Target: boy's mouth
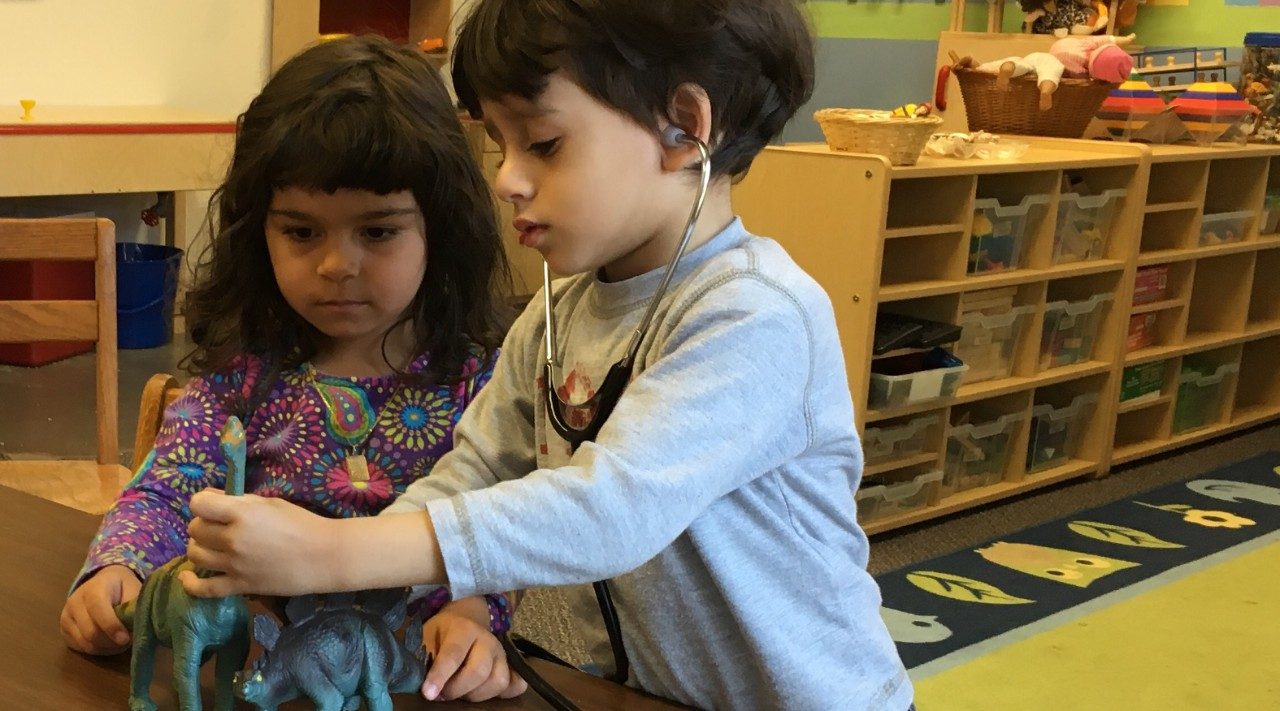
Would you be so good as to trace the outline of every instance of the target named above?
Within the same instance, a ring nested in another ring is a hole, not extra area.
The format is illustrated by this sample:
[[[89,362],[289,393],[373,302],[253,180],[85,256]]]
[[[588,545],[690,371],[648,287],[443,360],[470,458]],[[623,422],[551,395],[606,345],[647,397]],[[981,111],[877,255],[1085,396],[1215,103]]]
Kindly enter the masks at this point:
[[[530,248],[536,248],[541,242],[543,237],[548,229],[547,225],[538,223],[524,218],[518,218],[512,222],[514,227],[519,233],[519,240],[521,245]]]

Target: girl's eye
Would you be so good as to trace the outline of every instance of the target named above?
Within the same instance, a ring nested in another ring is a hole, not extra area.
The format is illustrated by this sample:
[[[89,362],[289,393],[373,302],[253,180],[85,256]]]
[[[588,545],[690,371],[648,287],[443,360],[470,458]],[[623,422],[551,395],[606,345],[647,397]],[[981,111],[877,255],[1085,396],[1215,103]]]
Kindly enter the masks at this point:
[[[370,227],[365,229],[365,237],[371,241],[386,241],[392,239],[398,234],[399,230],[395,228],[385,227]]]
[[[315,235],[314,229],[307,227],[288,227],[283,230],[284,234],[297,241],[306,241],[312,239]]]
[[[528,148],[528,152],[534,155],[542,157],[546,157],[552,154],[558,146],[560,138],[552,139],[531,144]]]

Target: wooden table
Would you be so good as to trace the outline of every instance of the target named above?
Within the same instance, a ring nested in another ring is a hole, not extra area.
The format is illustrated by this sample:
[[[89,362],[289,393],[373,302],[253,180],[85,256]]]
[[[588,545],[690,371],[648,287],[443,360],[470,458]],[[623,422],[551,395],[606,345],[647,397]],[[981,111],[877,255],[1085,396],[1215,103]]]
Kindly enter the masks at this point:
[[[0,707],[35,711],[46,709],[124,709],[129,689],[129,658],[127,654],[106,658],[92,657],[69,651],[58,633],[58,620],[68,586],[78,569],[99,521],[96,517],[0,486]],[[535,660],[531,661],[547,680],[583,709],[623,709],[641,711],[683,708],[579,672]],[[395,696],[395,709],[486,709],[494,711],[544,710],[550,707],[531,691],[516,700],[480,703],[429,703],[417,696]],[[177,709],[174,696],[169,687],[171,669],[167,653],[158,658],[152,696],[162,709]],[[211,664],[205,665],[206,708],[211,708]],[[294,702],[283,708],[306,709],[311,704]]]

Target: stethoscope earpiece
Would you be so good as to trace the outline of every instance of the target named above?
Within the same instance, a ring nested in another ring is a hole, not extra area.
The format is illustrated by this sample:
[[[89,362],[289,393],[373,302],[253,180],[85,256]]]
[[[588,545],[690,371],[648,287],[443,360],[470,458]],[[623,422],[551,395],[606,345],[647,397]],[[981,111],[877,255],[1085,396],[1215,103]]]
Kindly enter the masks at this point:
[[[683,143],[689,141],[690,138],[686,131],[675,125],[671,125],[664,129],[661,135],[663,145],[668,148],[677,148]]]

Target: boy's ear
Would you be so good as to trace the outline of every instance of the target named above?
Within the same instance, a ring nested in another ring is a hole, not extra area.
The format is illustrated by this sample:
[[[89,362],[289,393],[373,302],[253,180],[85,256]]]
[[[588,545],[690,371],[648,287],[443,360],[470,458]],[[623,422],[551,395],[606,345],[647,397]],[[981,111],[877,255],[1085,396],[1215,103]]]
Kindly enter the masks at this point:
[[[710,99],[704,88],[694,83],[685,83],[676,88],[669,102],[666,121],[661,122],[659,128],[664,130],[671,125],[676,125],[690,135],[695,136],[710,146],[712,126],[712,108]],[[662,168],[671,172],[681,171],[699,163],[701,159],[700,153],[695,146],[687,143],[682,143],[676,147],[663,146]]]

